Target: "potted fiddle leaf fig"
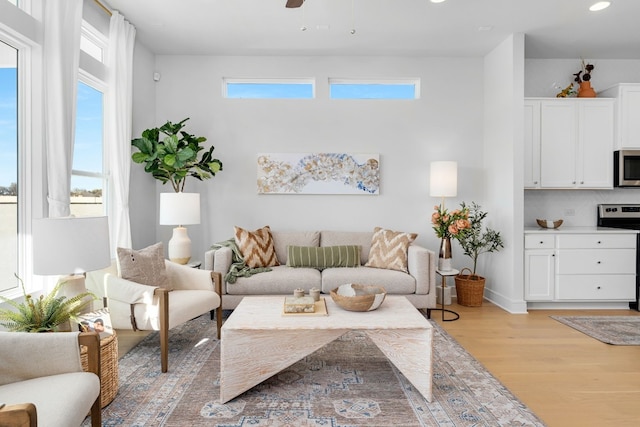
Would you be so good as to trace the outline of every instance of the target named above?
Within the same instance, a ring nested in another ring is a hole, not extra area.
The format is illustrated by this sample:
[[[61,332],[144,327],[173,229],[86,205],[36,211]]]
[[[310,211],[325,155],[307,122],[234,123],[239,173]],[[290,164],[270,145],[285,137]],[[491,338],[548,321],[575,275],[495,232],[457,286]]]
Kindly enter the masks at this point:
[[[457,299],[460,305],[469,306],[480,306],[482,303],[485,282],[485,278],[476,274],[477,263],[479,256],[484,253],[489,253],[498,251],[504,247],[500,232],[483,226],[483,222],[489,213],[481,210],[481,206],[474,202],[468,207],[464,202],[461,205],[462,209],[468,209],[469,214],[468,219],[471,224],[470,228],[462,235],[457,239],[465,254],[470,257],[473,263],[473,269],[468,275],[462,274],[464,270],[470,270],[465,267],[455,278]]]
[[[23,302],[19,303],[10,299],[0,296],[1,300],[5,302],[14,309],[0,309],[0,324],[12,332],[53,332],[68,328],[67,324],[69,320],[77,321],[77,318],[92,300],[96,299],[95,295],[89,292],[84,292],[69,298],[62,295],[57,295],[66,282],[59,282],[48,295],[35,298],[27,294],[23,281],[18,276],[23,292]]]
[[[223,169],[223,164],[219,159],[213,158],[213,145],[207,151],[202,144],[207,139],[201,136],[197,137],[183,130],[189,117],[175,124],[169,121],[160,127],[148,129],[143,132],[140,138],[135,138],[131,142],[139,151],[132,154],[132,159],[135,163],[144,164],[145,171],[150,173],[164,184],[170,182],[175,192],[183,192],[186,179],[189,175],[201,181],[205,179],[210,179]]]

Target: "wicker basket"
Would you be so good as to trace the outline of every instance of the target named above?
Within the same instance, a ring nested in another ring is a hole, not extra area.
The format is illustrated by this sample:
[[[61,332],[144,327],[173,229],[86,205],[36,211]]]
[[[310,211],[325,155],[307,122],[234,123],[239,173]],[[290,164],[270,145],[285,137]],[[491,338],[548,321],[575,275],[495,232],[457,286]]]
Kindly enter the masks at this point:
[[[101,358],[101,407],[103,408],[113,401],[118,391],[119,384],[118,367],[118,346],[117,337],[115,333],[100,340],[101,350],[100,356]],[[86,371],[88,370],[87,351],[86,347],[82,346],[81,355],[82,368]]]
[[[458,275],[455,276],[456,293],[457,297],[457,303],[463,306],[478,307],[482,305],[483,298],[484,294],[485,278],[483,277],[471,274],[471,270],[467,268],[463,268]],[[465,270],[469,270],[469,274],[462,274]]]

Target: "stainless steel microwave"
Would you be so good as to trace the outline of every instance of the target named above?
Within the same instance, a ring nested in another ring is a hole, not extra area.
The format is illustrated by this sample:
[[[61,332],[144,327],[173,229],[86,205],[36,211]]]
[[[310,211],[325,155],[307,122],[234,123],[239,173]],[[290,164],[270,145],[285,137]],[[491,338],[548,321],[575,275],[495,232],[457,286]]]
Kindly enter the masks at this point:
[[[640,150],[619,150],[614,152],[614,187],[640,187]]]

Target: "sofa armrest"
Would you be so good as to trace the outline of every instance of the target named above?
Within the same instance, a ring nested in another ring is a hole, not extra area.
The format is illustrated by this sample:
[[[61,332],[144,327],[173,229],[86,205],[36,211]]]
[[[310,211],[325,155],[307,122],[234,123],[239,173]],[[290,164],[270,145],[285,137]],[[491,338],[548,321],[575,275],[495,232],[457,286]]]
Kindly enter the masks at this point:
[[[233,251],[228,247],[221,247],[221,248],[208,251],[205,254],[205,270],[210,270],[219,272],[224,275],[229,272],[232,262],[233,255]]]
[[[130,281],[108,273],[104,276],[105,286],[105,291],[107,299],[112,299],[129,304],[135,304],[139,303],[146,304],[152,304],[155,290],[160,287],[145,285]]]
[[[416,294],[428,294],[435,290],[435,253],[432,251],[417,245],[410,245],[408,249],[408,273],[416,279]]]

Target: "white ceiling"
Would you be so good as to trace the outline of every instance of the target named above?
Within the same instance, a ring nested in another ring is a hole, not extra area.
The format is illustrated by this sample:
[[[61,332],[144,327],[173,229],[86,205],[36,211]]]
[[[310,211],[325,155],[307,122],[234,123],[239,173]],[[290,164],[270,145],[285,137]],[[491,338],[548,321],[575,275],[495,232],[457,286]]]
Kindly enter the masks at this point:
[[[108,7],[120,11],[137,29],[137,39],[157,54],[236,55],[384,55],[423,56],[483,56],[512,33],[526,33],[526,58],[640,59],[640,0],[613,0],[609,8],[599,12],[589,12],[588,7],[597,0],[449,0],[435,5],[428,0],[307,0],[301,9],[285,9],[286,0],[102,0]]]

